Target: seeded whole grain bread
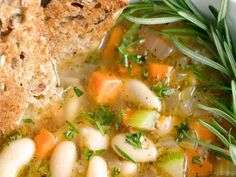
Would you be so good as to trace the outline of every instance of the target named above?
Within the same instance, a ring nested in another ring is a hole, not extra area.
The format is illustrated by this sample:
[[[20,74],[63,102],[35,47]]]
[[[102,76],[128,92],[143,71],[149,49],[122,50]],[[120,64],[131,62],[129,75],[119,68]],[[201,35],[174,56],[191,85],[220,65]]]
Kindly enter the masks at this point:
[[[0,0],[0,132],[6,134],[14,130],[18,127],[25,112],[29,106],[36,108],[44,107],[53,101],[57,100],[61,96],[62,90],[59,86],[56,70],[56,61],[68,58],[73,55],[95,49],[97,47],[107,31],[111,28],[115,21],[115,19],[121,11],[127,4],[127,0],[53,0],[44,8],[40,6],[40,0]],[[47,0],[42,0],[45,2],[50,2]]]
[[[1,34],[0,41],[0,131],[3,133],[7,133],[11,131],[19,125],[21,119],[29,105],[33,105],[35,107],[43,107],[47,105],[58,98],[60,94],[60,89],[57,83],[57,78],[55,72],[55,67],[51,56],[50,55],[45,35],[44,18],[43,10],[40,6],[40,0],[1,0],[0,3]]]
[[[94,49],[98,46],[105,34],[114,24],[117,17],[121,12],[128,2],[127,0],[52,0],[45,9],[45,21],[48,31],[48,38],[51,48],[52,56],[57,60],[67,59],[69,57],[78,53],[83,52],[89,51]]]

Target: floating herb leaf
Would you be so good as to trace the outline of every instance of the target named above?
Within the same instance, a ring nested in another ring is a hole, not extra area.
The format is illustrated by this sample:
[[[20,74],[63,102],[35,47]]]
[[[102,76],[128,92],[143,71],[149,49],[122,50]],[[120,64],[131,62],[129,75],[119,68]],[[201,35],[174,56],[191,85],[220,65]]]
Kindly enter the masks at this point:
[[[127,48],[135,44],[140,42],[143,38],[138,35],[137,32],[138,29],[140,25],[134,24],[133,24],[126,33],[123,37],[122,41],[118,48],[119,51],[122,57],[122,59],[121,64],[128,68],[130,68],[130,60],[131,60],[138,64],[142,64],[142,56],[140,55],[135,55],[131,53],[127,50]]]
[[[179,142],[183,140],[184,138],[183,130],[184,132],[188,132],[189,130],[188,124],[186,122],[182,122],[179,126],[176,127],[177,133],[177,141]]]
[[[87,160],[89,160],[94,156],[98,156],[102,155],[105,151],[105,149],[102,149],[94,151],[90,149],[86,149],[84,152],[84,155]]]
[[[112,111],[110,111],[108,107],[104,106],[101,106],[93,112],[87,112],[86,114],[90,117],[89,122],[95,126],[103,135],[110,129],[112,124],[114,123],[114,119],[115,115]]]
[[[165,82],[165,81],[163,82],[159,82],[155,84],[151,85],[151,89],[155,92],[156,92],[157,96],[162,97],[164,97],[172,95],[175,91],[175,89],[173,88],[169,88]]]
[[[77,96],[80,97],[84,94],[84,92],[78,88],[76,87],[74,87],[74,91]]]
[[[84,151],[84,155],[87,160],[90,160],[92,157],[94,153],[92,150],[88,149],[87,149]]]
[[[123,114],[124,114],[122,110],[121,109],[118,113],[117,120],[115,123],[115,129],[118,131],[121,127],[121,126],[123,119]]]
[[[25,136],[20,132],[16,132],[16,133],[8,138],[8,143],[22,138]]]
[[[78,129],[77,128],[71,121],[67,120],[66,123],[70,128],[67,130],[63,132],[64,136],[67,140],[72,140],[74,138],[75,134],[79,133],[78,132]]]
[[[123,150],[119,147],[120,146],[115,145],[116,150],[121,154],[119,155],[122,155],[125,159],[130,161],[134,163],[136,163],[136,161],[131,157]]]
[[[22,122],[26,124],[33,124],[34,125],[35,124],[33,120],[30,118],[24,118],[26,119],[22,119]]]
[[[119,168],[115,167],[114,167],[112,171],[112,175],[110,176],[115,177],[119,176],[120,172],[121,173]]]
[[[192,158],[192,163],[197,164],[201,164],[202,161],[200,156],[195,156],[193,157]]]
[[[131,134],[133,133],[128,133],[126,137],[126,143],[127,143],[133,146],[138,149],[141,149],[142,147],[141,139],[142,133],[142,131],[138,131],[138,132]]]

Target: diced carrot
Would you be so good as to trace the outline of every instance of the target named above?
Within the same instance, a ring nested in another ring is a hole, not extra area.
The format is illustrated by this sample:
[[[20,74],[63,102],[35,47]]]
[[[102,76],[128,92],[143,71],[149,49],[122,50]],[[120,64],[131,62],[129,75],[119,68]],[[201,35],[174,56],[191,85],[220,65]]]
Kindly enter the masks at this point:
[[[112,102],[119,94],[122,88],[122,84],[123,85],[121,80],[111,73],[105,72],[101,72],[97,71],[92,74],[92,75],[89,82],[89,90],[92,97],[96,102],[103,105]]]
[[[52,133],[45,129],[41,129],[38,135],[36,135],[34,139],[36,146],[36,156],[40,159],[42,159],[46,157],[50,150],[52,150],[56,144],[56,138]]]
[[[213,167],[211,161],[208,159],[204,159],[200,156],[199,155],[195,150],[190,150],[186,152],[187,158],[187,167],[188,177],[196,177],[196,176],[200,177],[204,177],[209,176],[212,172],[213,171]]]
[[[162,64],[152,63],[154,64],[150,64],[148,67],[149,76],[149,80],[152,82],[156,82],[163,81],[165,77],[167,77],[173,69],[173,67],[168,65]]]
[[[215,135],[208,129],[202,125],[197,121],[193,121],[190,125],[190,129],[195,133],[197,138],[202,141],[205,141],[211,143],[209,142],[214,142],[216,139]],[[210,122],[211,118],[210,117],[206,117],[205,116],[204,121],[209,122]]]
[[[107,43],[104,49],[101,54],[101,58],[107,60],[113,59],[114,57],[114,53],[116,49],[119,45],[122,39],[123,33],[124,33],[124,29],[122,27],[118,26],[119,27],[115,27],[112,31],[109,38]]]

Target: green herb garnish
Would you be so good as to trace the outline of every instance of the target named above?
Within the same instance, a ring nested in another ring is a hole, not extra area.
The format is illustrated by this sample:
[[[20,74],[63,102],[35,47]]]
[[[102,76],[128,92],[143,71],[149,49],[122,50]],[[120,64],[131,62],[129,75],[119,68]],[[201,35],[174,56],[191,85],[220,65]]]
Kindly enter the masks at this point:
[[[193,157],[192,158],[192,163],[197,164],[201,164],[202,161],[200,156],[195,156]]]
[[[89,160],[94,156],[98,155],[98,156],[102,155],[105,151],[105,149],[102,149],[94,151],[90,149],[86,149],[84,152],[84,156],[85,156],[87,160]]]
[[[76,87],[74,87],[74,91],[77,96],[80,97],[84,94],[84,92],[78,88]]]
[[[161,82],[156,83],[158,84],[153,84],[151,87],[152,90],[156,92],[157,96],[162,97],[162,98],[168,96],[172,95],[175,91],[173,88],[169,88],[168,86]]]
[[[127,34],[124,34],[122,41],[118,49],[122,57],[122,59],[121,64],[128,68],[128,69],[132,68],[130,66],[130,60],[133,61],[138,64],[142,64],[143,63],[141,55],[135,55],[128,51],[127,48],[131,46],[140,42],[143,38],[139,36],[137,31],[140,26],[141,25],[133,24],[126,33]]]
[[[116,167],[115,166],[112,170],[112,175],[110,176],[115,177],[119,176],[120,172],[120,169]]]
[[[138,132],[131,134],[133,133],[128,133],[126,137],[126,143],[127,143],[133,146],[138,149],[141,149],[142,147],[141,139],[142,133],[142,131],[138,131]]]
[[[121,109],[118,113],[117,120],[115,123],[115,129],[118,131],[121,127],[121,126],[123,119],[123,112]]]
[[[100,50],[96,49],[95,50],[89,53],[88,54],[88,58],[87,56],[88,60],[87,59],[88,63],[92,63],[95,64],[99,62],[100,58],[99,55],[100,57],[99,52],[99,51]]]
[[[114,122],[115,114],[111,111],[110,111],[108,107],[104,106],[101,106],[93,112],[88,112],[86,113],[89,117],[90,118],[89,121],[91,124],[95,125],[97,129],[101,132],[101,134],[105,135],[106,133],[111,127]]]
[[[148,78],[149,74],[149,73],[145,68],[142,72],[142,76],[145,78]]]
[[[65,138],[68,140],[72,140],[74,138],[75,134],[78,134],[78,129],[76,127],[71,121],[67,120],[66,123],[70,128],[63,133]]]
[[[179,126],[176,127],[177,133],[177,141],[179,142],[183,140],[184,138],[184,136],[183,131],[188,132],[189,130],[188,124],[186,122],[182,122]]]
[[[24,118],[26,119],[22,119],[22,122],[26,124],[33,124],[34,125],[35,124],[33,120],[30,118]]]
[[[130,162],[136,163],[136,161],[131,157],[123,150],[119,147],[120,146],[115,145],[116,150],[127,160],[132,161]]]
[[[8,140],[10,142],[20,139],[24,137],[22,133],[21,132],[17,132],[17,133],[9,137]]]

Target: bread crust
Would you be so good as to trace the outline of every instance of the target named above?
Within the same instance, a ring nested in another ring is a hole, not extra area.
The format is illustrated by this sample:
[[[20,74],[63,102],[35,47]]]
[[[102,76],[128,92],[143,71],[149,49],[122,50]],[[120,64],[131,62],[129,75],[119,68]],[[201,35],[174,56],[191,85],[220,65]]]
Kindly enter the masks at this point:
[[[31,103],[35,108],[47,106],[52,100],[56,100],[59,96],[60,90],[58,87],[54,68],[47,44],[45,34],[43,9],[40,6],[40,1],[23,0],[16,9],[21,9],[21,14],[19,14],[23,19],[14,24],[9,20],[5,20],[4,28],[8,25],[9,32],[1,35],[0,48],[0,85],[2,86],[0,90],[0,131],[4,133],[8,133],[18,126],[21,118],[27,108]],[[2,3],[1,8],[10,4]]]
[[[57,60],[66,59],[82,51],[84,52],[92,50],[97,47],[107,31],[113,26],[118,15],[124,8],[127,4],[127,0],[95,0],[52,0],[50,4],[45,8],[45,21],[48,31],[47,35],[51,47],[52,56]]]

